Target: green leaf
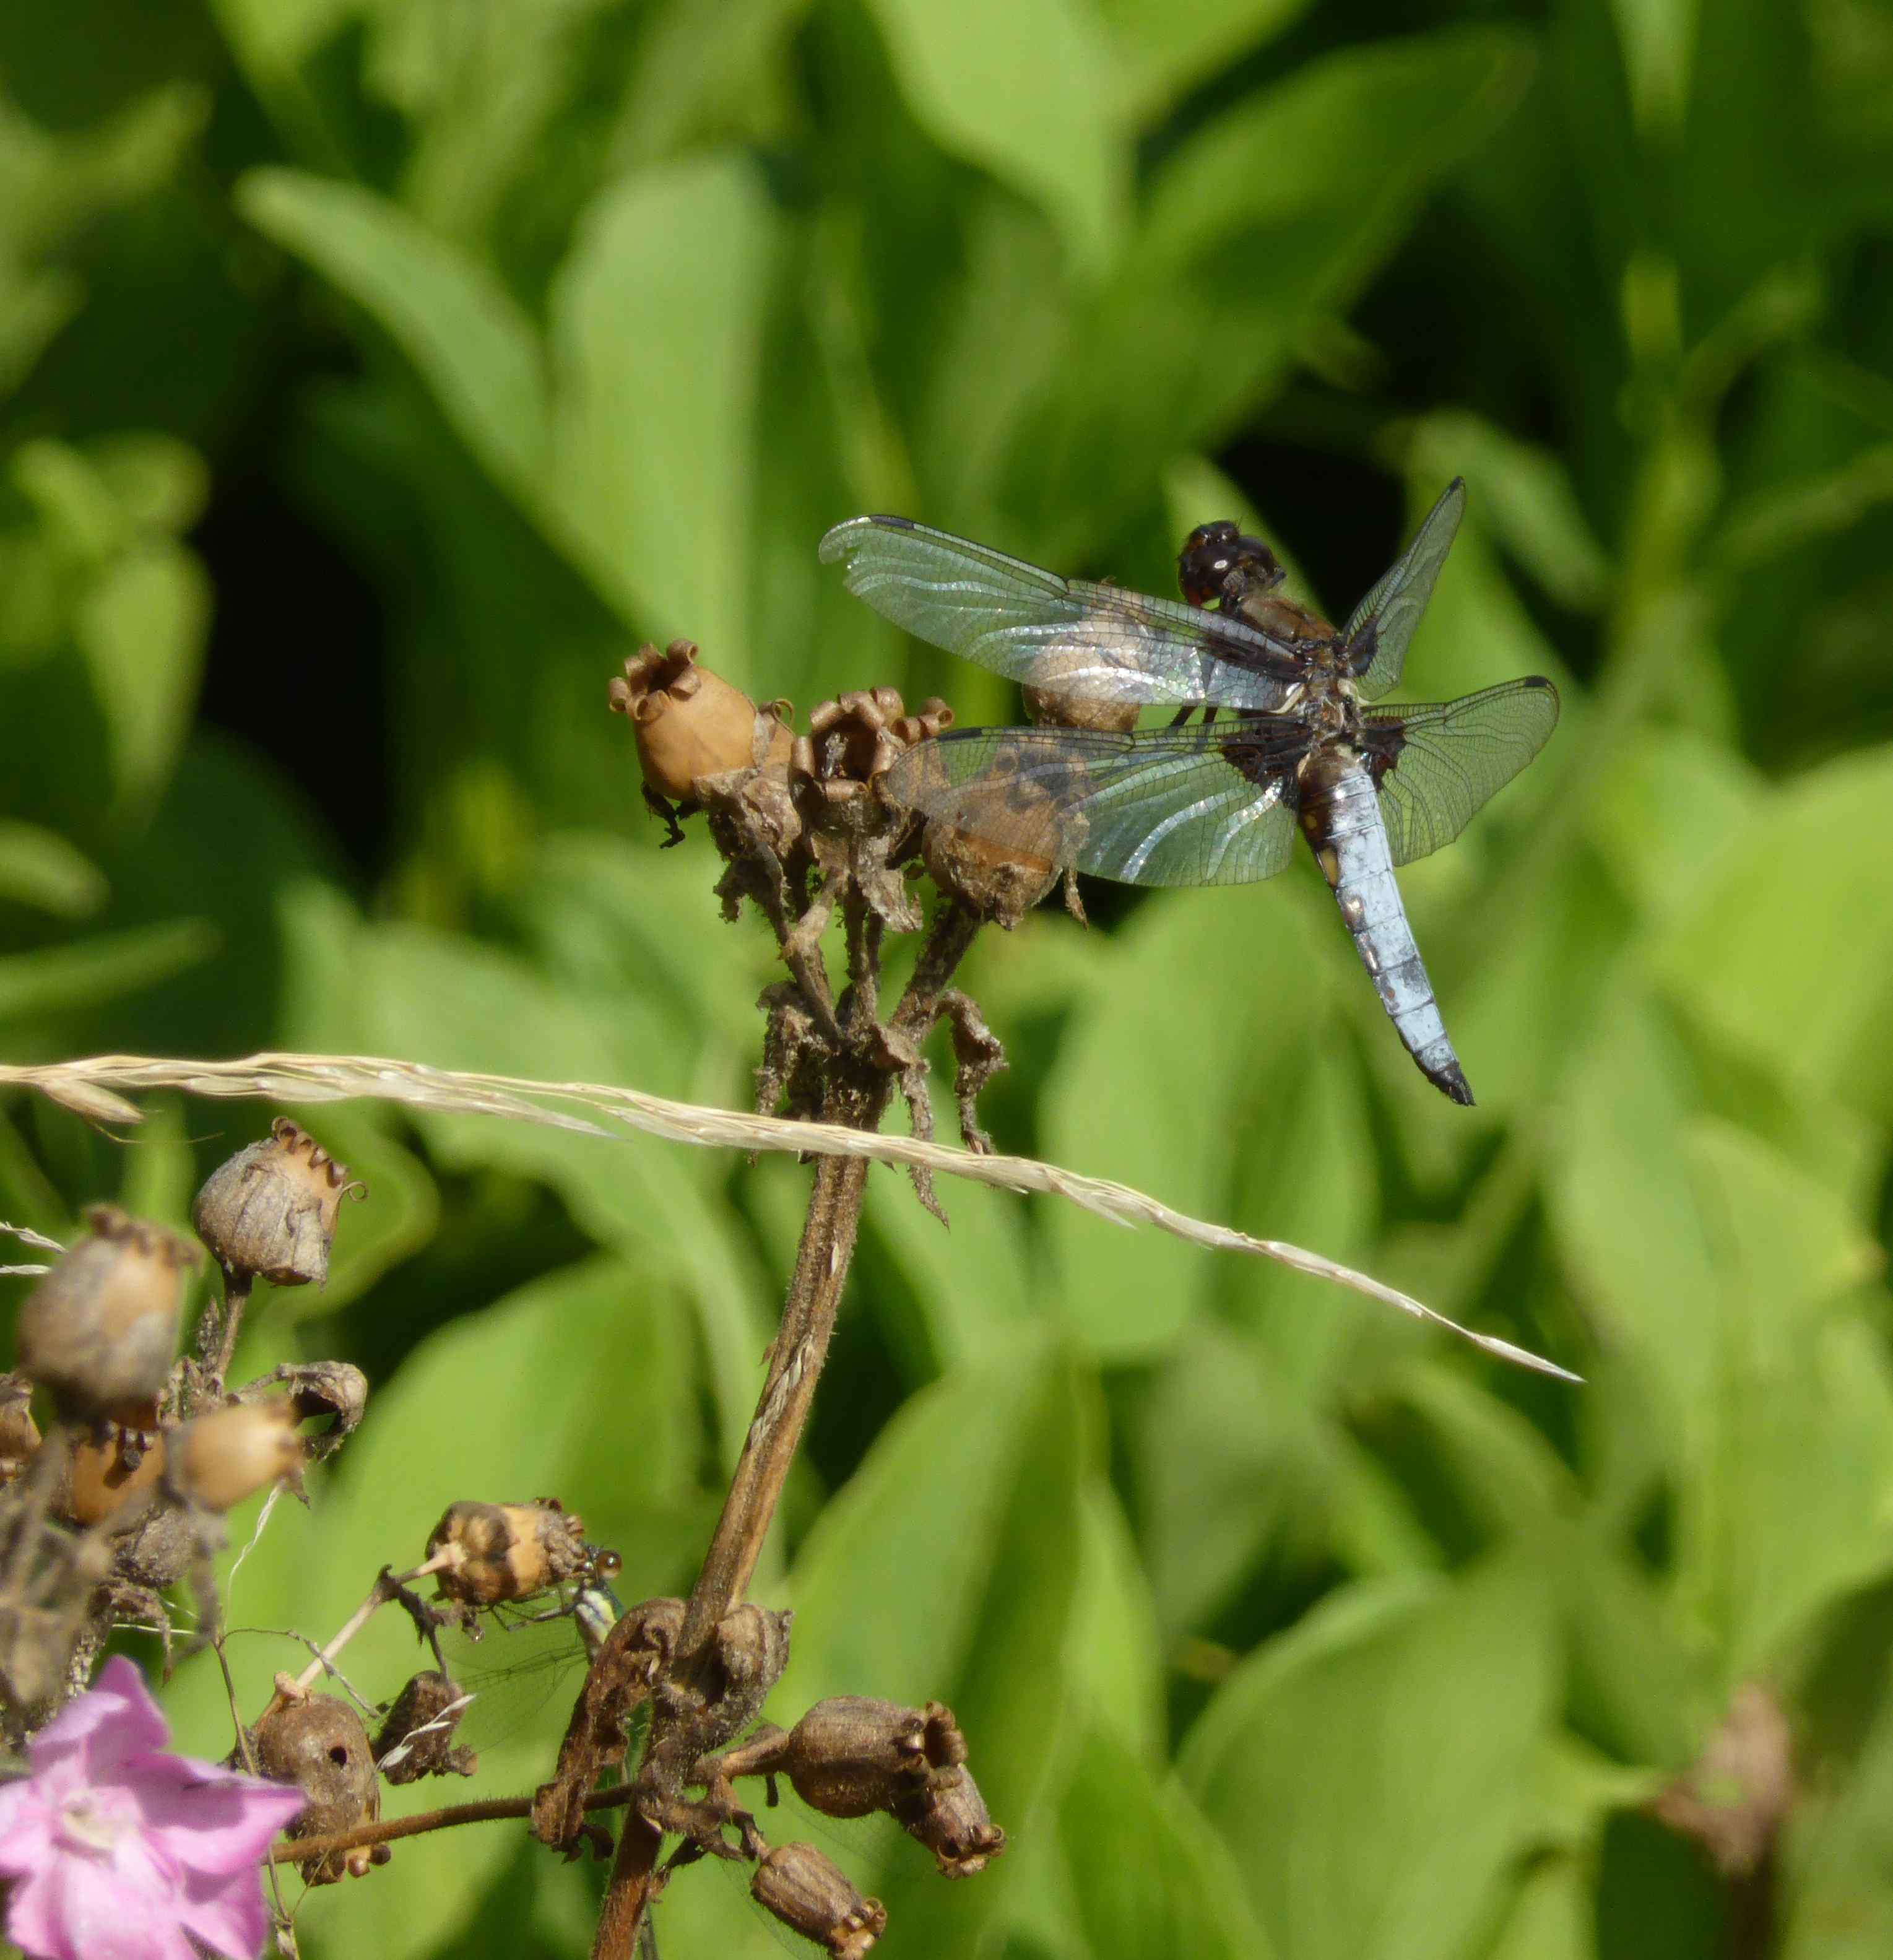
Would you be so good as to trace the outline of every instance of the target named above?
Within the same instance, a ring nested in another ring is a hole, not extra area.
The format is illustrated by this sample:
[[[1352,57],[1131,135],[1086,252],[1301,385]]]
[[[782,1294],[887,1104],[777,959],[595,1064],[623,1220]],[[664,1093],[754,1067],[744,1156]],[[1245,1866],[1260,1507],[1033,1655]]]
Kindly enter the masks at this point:
[[[1230,1844],[1271,1944],[1298,1960],[1443,1960],[1461,1952],[1491,1911],[1529,1825],[1529,1774],[1554,1707],[1557,1683],[1543,1568],[1533,1559],[1515,1556],[1471,1569],[1453,1584],[1355,1586],[1254,1654],[1203,1711],[1180,1757],[1185,1783]]]
[[[199,921],[183,920],[82,940],[64,946],[0,958],[0,1023],[63,1015],[139,992],[211,958],[218,949],[218,937],[212,928]]]
[[[1141,124],[1155,123],[1191,90],[1238,62],[1290,25],[1306,11],[1309,0],[1199,0],[1187,9],[1177,9],[1159,0],[1098,0],[1098,8],[1115,46],[1121,105],[1126,114]]]
[[[1596,1949],[1592,1877],[1584,1860],[1567,1856],[1543,1862],[1533,1869],[1514,1901],[1490,1960],[1595,1960]]]
[[[703,645],[706,663],[740,686],[749,677],[749,594],[742,578],[705,575],[706,542],[748,521],[752,494],[763,320],[778,224],[753,167],[736,158],[713,156],[641,173],[614,184],[584,216],[550,295],[556,431],[550,497],[600,591],[658,639],[685,633]]]
[[[552,448],[543,364],[535,329],[493,273],[449,240],[431,231],[397,205],[358,187],[291,170],[269,167],[248,173],[236,189],[237,208],[259,229],[310,264],[375,320],[407,356],[469,449],[499,483],[531,510],[544,498]]]
[[[1127,141],[1116,124],[1117,81],[1109,48],[1090,12],[1075,0],[966,0],[945,9],[921,0],[870,0],[870,8],[885,37],[896,77],[915,115],[943,148],[984,167],[1044,207],[1058,225],[1074,263],[1093,270],[1111,256],[1121,234],[1131,170]]]
[[[1309,940],[1304,919],[1319,893],[1284,878],[1268,889],[1165,893],[1150,901],[1116,939],[1096,989],[1076,1004],[1045,1098],[1045,1153],[1051,1161],[1122,1181],[1196,1215],[1219,1219],[1265,1236],[1279,1236],[1267,1192],[1254,1192],[1232,1213],[1239,1128],[1256,1110],[1292,1128],[1284,1102],[1301,1075],[1293,1058],[1274,1059],[1264,1048],[1268,1031],[1234,1002],[1295,998],[1305,1026],[1319,1026],[1329,967]],[[1046,1222],[1059,1280],[1052,1298],[1077,1339],[1094,1354],[1121,1357],[1159,1353],[1169,1346],[1220,1278],[1209,1263],[1060,1206]],[[1153,1041],[1152,1003],[1163,1002],[1163,1041]],[[1116,1120],[1127,1107],[1139,1112],[1133,1122]]]
[[[30,906],[64,919],[78,919],[97,911],[104,902],[110,890],[103,873],[76,847],[56,832],[30,824],[0,821],[0,898]]]
[[[181,754],[195,710],[212,603],[208,579],[195,555],[177,546],[160,543],[119,557],[82,603],[73,627],[110,734],[116,788],[120,799],[137,806],[160,793]]]
[[[1093,1726],[1083,1736],[1058,1813],[1059,1840],[1069,1871],[1071,1893],[1088,1953],[1101,1960],[1268,1960],[1271,1949],[1243,1892],[1242,1876],[1210,1819],[1173,1781],[1162,1780],[1107,1726]]]
[[[1305,244],[1312,256],[1300,265],[1271,265],[1269,278],[1300,299],[1337,306],[1403,228],[1417,200],[1489,129],[1515,94],[1530,65],[1527,43],[1508,31],[1456,30],[1348,49],[1308,65],[1267,91],[1246,97],[1191,137],[1166,162],[1153,183],[1142,233],[1172,263],[1187,261],[1252,231]]]
[[[1647,1382],[1671,1456],[1704,1462],[1715,1422],[1721,1293],[1696,1185],[1687,1160],[1688,1080],[1682,1059],[1640,992],[1621,980],[1601,1003],[1593,1039],[1571,1058],[1560,1133],[1548,1180],[1547,1204],[1573,1288]]]
[[[1554,451],[1518,440],[1478,415],[1448,412],[1429,415],[1417,433],[1413,460],[1416,474],[1466,477],[1471,520],[1499,541],[1558,603],[1574,610],[1595,610],[1605,597],[1611,569],[1579,503],[1567,465]]]
[[[1832,1093],[1883,1115],[1893,1109],[1893,1055],[1882,1036],[1893,991],[1893,909],[1868,900],[1893,885],[1893,749],[1880,747],[1811,770],[1775,800],[1767,823],[1653,950],[1653,966],[1674,998],[1729,1040],[1811,1094]],[[1809,976],[1819,975],[1819,1012],[1809,1013]]]
[[[544,1181],[559,1192],[582,1229],[638,1262],[644,1271],[686,1286],[702,1316],[724,1437],[733,1450],[745,1430],[761,1379],[759,1342],[765,1284],[743,1249],[743,1236],[717,1189],[722,1173],[714,1157],[627,1131],[617,1138],[595,1138],[488,1117],[428,1115],[416,1118],[434,1153],[447,1164],[495,1166]],[[692,1046],[647,997],[593,1010],[499,953],[415,928],[385,928],[358,935],[350,965],[359,1048],[438,1064],[551,1080],[618,1081],[673,1094],[688,1088]]]
[[[1091,1721],[1150,1764],[1160,1761],[1165,1752],[1164,1681],[1156,1609],[1128,1521],[1109,1485],[1093,1480],[1082,1493],[1080,1576],[1073,1615],[1072,1685],[1076,1697],[1089,1705]]]

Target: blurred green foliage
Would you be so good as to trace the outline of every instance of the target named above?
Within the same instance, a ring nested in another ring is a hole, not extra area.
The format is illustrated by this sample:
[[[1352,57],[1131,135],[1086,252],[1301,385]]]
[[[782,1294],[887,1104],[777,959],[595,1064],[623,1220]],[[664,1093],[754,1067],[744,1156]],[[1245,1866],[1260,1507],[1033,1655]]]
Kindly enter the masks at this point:
[[[910,1860],[856,1875],[891,1907],[888,1951],[1069,1960],[1571,1960],[1590,1953],[1884,1955],[1893,1925],[1893,1386],[1885,1284],[1893,1056],[1893,27],[1872,0],[1554,0],[1548,8],[1245,0],[81,0],[0,13],[0,1038],[9,1057],[320,1048],[744,1102],[772,947],[717,919],[705,840],[660,857],[604,682],[638,638],[685,633],[759,697],[880,684],[946,693],[967,722],[1016,718],[1000,683],[892,635],[816,565],[822,530],[860,509],[901,509],[1044,562],[1163,590],[1183,530],[1233,514],[1281,541],[1316,599],[1345,610],[1448,476],[1466,474],[1472,508],[1411,665],[1427,695],[1548,671],[1567,699],[1551,748],[1465,838],[1404,884],[1478,1109],[1449,1108],[1401,1053],[1317,880],[1097,901],[1090,933],[1049,913],[976,950],[969,979],[1013,1057],[992,1108],[999,1140],[1353,1262],[1584,1371],[1581,1391],[1503,1371],[1346,1294],[980,1190],[950,1191],[950,1234],[877,1172],[846,1320],[765,1592],[799,1616],[778,1714],[836,1690],[951,1703],[1012,1847],[989,1877],[948,1888]],[[283,1506],[233,1584],[234,1623],[326,1634],[452,1498],[560,1493],[624,1554],[631,1597],[686,1586],[748,1414],[806,1190],[805,1170],[358,1106],[305,1112],[367,1182],[326,1293],[269,1300],[240,1360],[346,1354],[374,1377],[367,1424],[304,1512]],[[310,1901],[299,1930],[311,1955],[582,1952],[597,1881],[491,1828],[404,1844],[388,1869]],[[194,1181],[269,1112],[173,1107],[123,1145],[20,1102],[0,1110],[0,1216],[56,1233],[102,1195],[181,1222]],[[1642,1808],[1700,1752],[1748,1680],[1786,1710],[1796,1765],[1770,1885],[1732,1882]],[[768,1950],[738,1893],[691,1872],[661,1908],[674,1960]],[[218,1752],[223,1690],[199,1662],[171,1696],[189,1747]],[[408,1635],[377,1626],[350,1654],[352,1678],[386,1694],[412,1663]],[[234,1641],[247,1706],[294,1644]],[[555,1713],[488,1774],[528,1782],[550,1752]]]

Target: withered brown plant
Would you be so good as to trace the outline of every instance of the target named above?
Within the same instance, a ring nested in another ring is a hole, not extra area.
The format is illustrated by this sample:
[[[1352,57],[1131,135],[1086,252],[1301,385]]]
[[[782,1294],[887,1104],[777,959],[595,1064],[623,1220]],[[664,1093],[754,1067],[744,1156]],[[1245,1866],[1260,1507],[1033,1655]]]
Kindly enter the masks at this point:
[[[933,1704],[924,1714],[856,1698],[813,1711],[785,1738],[734,1748],[787,1661],[790,1618],[744,1602],[822,1372],[855,1244],[870,1165],[864,1159],[816,1157],[805,1223],[756,1409],[697,1582],[686,1602],[651,1602],[622,1621],[595,1665],[553,1780],[540,1791],[534,1827],[549,1842],[576,1844],[583,1795],[616,1748],[630,1711],[647,1704],[651,1717],[593,1948],[597,1960],[625,1960],[669,1869],[694,1857],[745,1858],[756,1867],[753,1890],[777,1915],[833,1952],[865,1952],[885,1917],[809,1847],[771,1847],[733,1791],[733,1777],[805,1767],[810,1787],[856,1809],[884,1809],[935,1851],[943,1873],[967,1876],[1001,1850],[1004,1836],[987,1818],[950,1713]],[[982,924],[1011,927],[1057,880],[1053,865],[940,834],[878,792],[895,757],[948,726],[952,712],[935,699],[912,714],[892,689],[848,692],[812,711],[807,733],[781,742],[780,707],[746,718],[694,663],[695,698],[714,700],[729,739],[687,782],[652,783],[644,723],[638,724],[647,799],[675,824],[662,794],[702,813],[723,868],[715,889],[731,921],[749,905],[775,935],[787,976],[766,988],[759,1109],[855,1130],[876,1131],[897,1096],[917,1136],[932,1135],[926,1042],[937,1028],[951,1040],[960,1130],[969,1149],[991,1147],[977,1118],[976,1099],[1005,1059],[978,1005],[953,980]],[[613,702],[638,721],[638,689],[678,665],[676,646],[667,662],[647,648],[614,689]],[[889,934],[922,935],[908,980],[890,1001],[883,973]],[[940,1212],[929,1172],[910,1169],[918,1201]],[[938,896],[929,921],[916,886],[930,873]],[[665,1834],[680,1836],[683,1851],[659,1865]],[[838,925],[839,971],[831,973],[826,944]]]

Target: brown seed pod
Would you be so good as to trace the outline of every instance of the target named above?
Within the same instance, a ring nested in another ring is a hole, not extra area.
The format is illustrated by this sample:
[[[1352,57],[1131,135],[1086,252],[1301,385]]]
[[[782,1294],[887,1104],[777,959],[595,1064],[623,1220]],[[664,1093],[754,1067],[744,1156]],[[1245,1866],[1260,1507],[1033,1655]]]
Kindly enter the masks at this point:
[[[582,1517],[566,1512],[556,1500],[547,1499],[530,1503],[457,1503],[448,1507],[428,1538],[426,1554],[430,1561],[444,1551],[449,1561],[436,1574],[440,1595],[465,1605],[479,1607],[523,1599],[589,1570],[597,1555],[584,1541]]]
[[[775,1746],[768,1767],[775,1773],[786,1774],[799,1796],[813,1809],[835,1818],[854,1818],[911,1803],[941,1771],[965,1761],[965,1745],[950,1712],[934,1704],[924,1712],[870,1697],[833,1697],[814,1704]]]
[[[908,1802],[896,1806],[893,1815],[907,1832],[934,1853],[941,1876],[956,1879],[975,1875],[1004,1851],[1005,1832],[993,1822],[973,1777],[962,1765],[943,1771]]]
[[[170,1433],[167,1484],[174,1495],[203,1510],[220,1514],[269,1486],[285,1478],[297,1485],[307,1454],[294,1407],[285,1397],[264,1402],[232,1404],[195,1418]]]
[[[42,1437],[30,1409],[31,1383],[22,1374],[13,1373],[0,1375],[0,1488],[17,1477],[39,1448]]]
[[[1002,749],[990,772],[954,790],[953,822],[943,816],[930,819],[922,835],[922,858],[935,884],[981,918],[1010,930],[1054,887],[1062,866],[1074,861],[1082,821],[1061,810],[1052,784],[1020,772],[1018,758]],[[943,762],[923,747],[906,766],[912,776],[904,787],[915,796],[947,787]]]
[[[89,1234],[75,1242],[21,1304],[15,1338],[19,1371],[50,1391],[62,1414],[77,1419],[116,1418],[135,1424],[164,1390],[175,1352],[183,1274],[200,1256],[196,1248],[167,1231],[132,1217],[116,1207],[96,1206],[84,1213]]]
[[[847,802],[864,793],[867,786],[887,772],[904,750],[951,725],[953,711],[938,698],[930,698],[915,715],[907,714],[898,690],[884,688],[848,691],[810,711],[809,735],[797,738],[790,755],[789,777],[791,793],[806,806]]]
[[[886,1929],[886,1912],[879,1900],[864,1898],[843,1873],[816,1847],[801,1842],[775,1846],[759,1860],[751,1880],[751,1895],[783,1924],[824,1949],[835,1960],[862,1960]]]
[[[280,1287],[325,1283],[340,1201],[344,1194],[364,1195],[360,1182],[351,1183],[345,1166],[332,1157],[294,1122],[280,1115],[273,1121],[269,1137],[234,1153],[212,1172],[199,1192],[193,1209],[194,1227],[227,1275],[242,1282],[260,1275]]]
[[[280,1692],[256,1723],[253,1736],[259,1767],[266,1777],[299,1786],[307,1799],[304,1808],[285,1832],[291,1841],[328,1836],[379,1818],[379,1787],[375,1762],[364,1724],[353,1707],[335,1696]],[[334,1883],[347,1876],[363,1876],[373,1864],[387,1862],[387,1847],[361,1847],[302,1863],[303,1875],[310,1884]]]
[[[383,1780],[392,1784],[404,1784],[430,1775],[473,1775],[479,1760],[472,1749],[453,1743],[453,1734],[463,1713],[463,1691],[450,1677],[437,1669],[428,1669],[412,1676],[396,1698],[373,1743],[373,1754]]]
[[[631,721],[641,768],[647,789],[676,803],[692,802],[697,778],[755,766],[779,774],[786,771],[791,736],[779,713],[757,708],[747,695],[696,661],[696,644],[679,638],[662,652],[648,643],[625,663],[624,673],[609,683],[609,705]]]
[[[56,1505],[56,1513],[69,1522],[83,1528],[100,1523],[119,1510],[132,1497],[156,1482],[163,1474],[167,1459],[166,1439],[161,1435],[147,1444],[140,1432],[109,1424],[100,1433],[84,1435],[73,1449]]]

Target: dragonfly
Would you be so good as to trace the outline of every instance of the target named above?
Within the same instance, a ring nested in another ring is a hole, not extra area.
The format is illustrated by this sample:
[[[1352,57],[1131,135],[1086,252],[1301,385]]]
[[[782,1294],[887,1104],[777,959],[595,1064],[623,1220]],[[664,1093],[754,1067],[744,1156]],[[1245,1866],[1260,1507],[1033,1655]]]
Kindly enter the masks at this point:
[[[1058,574],[900,516],[868,514],[838,523],[820,540],[821,561],[844,565],[847,589],[908,632],[1023,684],[1039,727],[950,730],[905,752],[882,781],[895,801],[1036,863],[1147,886],[1218,886],[1266,880],[1287,867],[1298,831],[1311,849],[1395,1030],[1424,1075],[1457,1104],[1474,1102],[1406,916],[1394,871],[1443,847],[1538,753],[1557,724],[1560,698],[1549,679],[1531,675],[1442,703],[1372,705],[1400,682],[1407,653],[1462,517],[1465,484],[1456,478],[1341,630],[1279,591],[1284,570],[1266,543],[1226,520],[1193,530],[1178,556],[1182,602]],[[1134,726],[1147,708],[1177,710],[1167,727]]]

